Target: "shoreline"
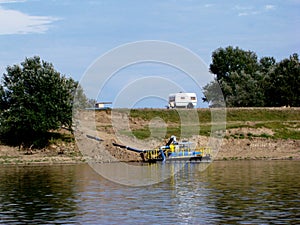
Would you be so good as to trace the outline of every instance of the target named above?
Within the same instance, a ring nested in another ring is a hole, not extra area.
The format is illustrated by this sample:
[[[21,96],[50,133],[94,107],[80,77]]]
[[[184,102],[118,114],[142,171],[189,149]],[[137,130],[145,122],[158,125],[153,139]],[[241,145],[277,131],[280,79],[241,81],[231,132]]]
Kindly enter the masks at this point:
[[[223,140],[222,144],[219,151],[213,159],[213,161],[223,161],[246,160],[263,160],[267,161],[274,160],[300,160],[300,140],[271,139],[265,138],[239,139],[229,138]],[[88,158],[82,155],[75,143],[68,144],[70,145],[54,146],[52,145],[45,149],[41,150],[33,150],[29,152],[25,150],[21,150],[17,147],[13,147],[2,145],[0,145],[0,165],[63,165],[88,163]],[[139,155],[123,150],[120,152],[115,149],[111,149],[110,153],[119,159],[119,161],[126,162],[140,162]],[[202,142],[208,137],[200,137],[199,141]],[[109,162],[109,160],[105,160],[102,162]],[[120,158],[117,156],[123,156]],[[104,142],[103,144],[108,144]]]
[[[23,165],[44,164],[50,165],[55,164],[73,164],[84,163],[84,159],[77,148],[76,148],[75,144],[71,143],[65,144],[67,143],[63,143],[59,146],[53,144],[46,148],[39,150],[20,150],[19,147],[13,147],[5,145],[0,145],[0,165]]]
[[[3,161],[0,157],[0,167],[3,166],[47,166],[66,165],[73,165],[84,164],[88,164],[88,161],[86,161],[82,158],[78,158],[77,160],[72,159],[64,160],[59,160],[58,161],[56,157],[50,157],[45,160],[46,159],[35,160],[35,161],[19,159],[17,160],[8,160]],[[300,159],[298,158],[259,158],[253,159],[241,158],[237,158],[237,159],[233,157],[234,158],[224,159],[213,159],[212,164],[215,160],[215,162],[234,161],[300,161]],[[141,161],[121,161],[124,163],[141,163]],[[112,163],[114,162],[105,162],[107,163]]]

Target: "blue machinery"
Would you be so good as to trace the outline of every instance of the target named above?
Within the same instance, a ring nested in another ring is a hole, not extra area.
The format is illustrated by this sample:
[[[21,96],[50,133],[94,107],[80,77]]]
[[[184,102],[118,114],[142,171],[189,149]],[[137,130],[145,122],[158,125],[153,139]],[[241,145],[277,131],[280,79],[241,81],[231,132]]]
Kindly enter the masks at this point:
[[[170,161],[196,161],[211,162],[211,149],[208,147],[204,147],[196,149],[194,143],[185,141],[181,142],[177,142],[175,136],[171,136],[171,137],[165,146],[161,146],[160,148],[149,150],[144,150],[133,148],[128,146],[122,145],[115,143],[113,143],[114,146],[126,149],[127,150],[139,153],[141,157],[144,162],[152,162],[163,161],[161,162]]]

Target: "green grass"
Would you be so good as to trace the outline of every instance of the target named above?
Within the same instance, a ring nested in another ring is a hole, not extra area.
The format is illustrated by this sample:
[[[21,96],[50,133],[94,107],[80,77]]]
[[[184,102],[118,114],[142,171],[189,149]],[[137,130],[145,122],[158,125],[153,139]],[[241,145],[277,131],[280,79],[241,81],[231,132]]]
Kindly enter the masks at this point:
[[[246,134],[235,134],[233,138],[249,138],[258,137],[280,139],[289,139],[300,140],[300,108],[280,109],[282,108],[228,108],[226,111],[226,129],[240,128],[244,127],[255,128],[266,128],[271,129],[274,133],[274,135],[265,134],[255,135],[250,133]],[[177,135],[179,138],[183,129],[186,136],[195,134],[195,125],[181,125],[181,120],[193,115],[193,111],[183,110],[149,109],[134,109],[130,111],[130,117],[133,119],[140,119],[145,121],[145,125],[141,128],[137,129],[132,129],[132,133],[136,137],[140,139],[144,139],[151,136],[151,132],[148,125],[151,120],[157,117],[161,119],[167,124],[166,128],[157,128],[155,132],[164,133],[166,129],[166,139],[171,135]],[[212,127],[210,123],[211,123],[212,114],[210,109],[200,109],[197,111],[200,124],[199,135],[210,136]],[[222,124],[213,126],[214,130],[222,129]],[[220,118],[214,118],[214,121],[222,121],[222,115],[216,114]],[[120,132],[127,135],[131,134],[129,131],[122,131]]]
[[[228,108],[227,111],[227,121],[279,121],[283,122],[285,121],[296,120],[300,121],[300,109],[290,108],[292,109],[287,109],[273,108],[275,109],[267,108],[252,108],[254,109],[246,108],[236,108],[238,109],[232,108]]]

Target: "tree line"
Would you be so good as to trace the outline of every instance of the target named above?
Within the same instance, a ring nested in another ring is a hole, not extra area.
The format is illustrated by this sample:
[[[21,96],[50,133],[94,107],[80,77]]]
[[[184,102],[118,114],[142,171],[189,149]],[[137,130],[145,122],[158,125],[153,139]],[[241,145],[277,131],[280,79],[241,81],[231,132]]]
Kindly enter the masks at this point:
[[[227,46],[229,47],[216,49],[212,54],[212,62],[209,67],[210,71],[215,76],[215,80],[203,87],[204,96],[203,101],[209,103],[211,107],[218,106],[220,102],[225,101],[227,107],[279,107],[283,106],[300,107],[300,67],[298,54],[293,54],[289,57],[277,63],[274,57],[262,57],[259,61],[255,52],[243,50],[237,47]],[[219,84],[224,96],[220,96],[217,90]]]
[[[52,64],[42,60],[37,56],[31,58],[27,58],[18,65],[8,66],[0,82],[0,141],[8,144],[41,147],[46,146],[50,138],[49,131],[64,127],[72,131],[72,108],[80,108],[91,107],[91,101],[85,95],[83,89],[79,86],[77,81],[67,77],[56,70]],[[225,100],[226,106],[231,107],[296,106],[300,107],[300,74],[299,59],[297,54],[293,54],[288,58],[277,63],[273,57],[264,57],[259,60],[256,54],[251,51],[245,51],[237,47],[235,48],[230,46],[226,48],[219,48],[212,53],[212,62],[209,68],[211,73],[215,75],[215,80],[203,87],[204,96],[203,101],[209,102],[211,107],[217,106]],[[218,94],[221,87],[222,95]]]

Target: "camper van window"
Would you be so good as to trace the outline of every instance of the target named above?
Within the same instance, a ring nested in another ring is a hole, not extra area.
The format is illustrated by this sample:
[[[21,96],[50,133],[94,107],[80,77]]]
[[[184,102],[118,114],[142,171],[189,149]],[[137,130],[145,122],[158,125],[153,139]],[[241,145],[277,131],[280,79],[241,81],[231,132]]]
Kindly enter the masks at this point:
[[[181,97],[181,99],[185,99],[185,97]]]
[[[196,100],[196,97],[191,97],[191,100]]]

